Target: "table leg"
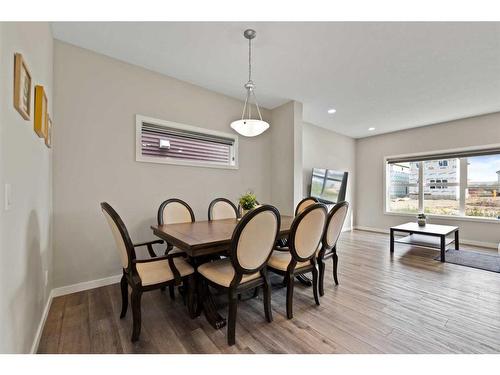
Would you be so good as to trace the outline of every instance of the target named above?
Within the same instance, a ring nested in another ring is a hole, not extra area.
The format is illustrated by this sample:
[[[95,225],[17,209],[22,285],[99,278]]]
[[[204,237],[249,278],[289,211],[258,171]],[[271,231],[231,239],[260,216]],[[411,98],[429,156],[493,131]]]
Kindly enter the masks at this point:
[[[390,253],[394,253],[394,230],[392,229],[390,229]]]
[[[459,250],[459,231],[457,231],[459,230],[455,231],[455,250]]]
[[[305,286],[309,287],[312,286],[312,282],[310,278],[302,274],[298,274],[300,275],[296,275],[296,279],[302,284]]]
[[[223,328],[226,324],[226,319],[224,318],[218,313],[215,301],[207,283],[203,279],[202,275],[196,274],[197,294],[198,312],[202,310],[207,320],[213,328],[218,329]],[[192,258],[192,263],[195,268],[202,263],[196,258]]]
[[[440,236],[440,250],[441,254],[440,258],[441,262],[445,262],[446,240],[445,242],[446,236],[442,235],[444,236]]]

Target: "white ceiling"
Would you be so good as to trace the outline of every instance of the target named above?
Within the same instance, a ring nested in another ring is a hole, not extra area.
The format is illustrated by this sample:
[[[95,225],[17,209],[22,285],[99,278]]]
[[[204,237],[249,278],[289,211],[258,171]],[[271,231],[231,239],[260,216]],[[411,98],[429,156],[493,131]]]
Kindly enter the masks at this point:
[[[53,24],[54,38],[79,46],[240,99],[244,98],[243,85],[247,78],[247,42],[241,34],[248,26],[257,30],[257,37],[254,41],[253,60],[254,80],[259,101],[264,107],[273,108],[291,99],[303,102],[305,121],[357,138],[471,116],[500,111],[500,23],[338,23],[281,23],[277,22],[245,23],[200,22],[186,23],[161,22],[137,23],[109,22],[99,23],[66,22]],[[331,116],[326,111],[333,106],[338,112]],[[368,132],[368,127],[375,127],[376,131]]]

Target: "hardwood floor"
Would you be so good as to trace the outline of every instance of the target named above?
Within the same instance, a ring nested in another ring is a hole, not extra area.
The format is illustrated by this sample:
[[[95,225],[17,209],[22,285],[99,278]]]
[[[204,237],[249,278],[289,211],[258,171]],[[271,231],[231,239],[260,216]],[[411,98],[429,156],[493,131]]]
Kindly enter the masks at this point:
[[[171,302],[168,294],[157,291],[144,293],[142,312],[143,325],[140,340],[134,344],[129,341],[132,327],[130,307],[126,319],[119,320],[121,301],[119,284],[54,298],[39,346],[38,353],[500,353],[500,274],[440,262],[432,259],[439,253],[434,250],[396,244],[394,256],[389,255],[389,235],[358,231],[342,233],[338,247],[339,259],[339,286],[334,287],[331,261],[327,262],[325,285],[325,296],[321,298],[321,306],[315,306],[312,290],[297,283],[295,288],[294,319],[286,320],[285,309],[285,289],[274,289],[272,295],[273,322],[269,324],[265,321],[262,297],[239,301],[235,346],[229,347],[226,342],[226,329],[214,330],[202,316],[191,321],[180,297]],[[227,306],[221,306],[222,315],[227,316]]]

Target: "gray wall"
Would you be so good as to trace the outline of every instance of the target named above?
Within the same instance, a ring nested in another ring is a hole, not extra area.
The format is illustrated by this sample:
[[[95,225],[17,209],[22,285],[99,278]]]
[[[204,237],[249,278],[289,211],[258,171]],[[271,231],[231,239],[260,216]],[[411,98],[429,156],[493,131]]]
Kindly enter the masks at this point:
[[[271,126],[270,131],[272,138],[271,158],[270,161],[272,177],[271,186],[271,201],[283,214],[292,215],[296,204],[301,199],[302,191],[302,177],[301,173],[302,155],[302,104],[294,101],[290,101],[276,108],[271,111]]]
[[[52,74],[53,42],[49,23],[0,23],[0,170],[2,203],[0,221],[0,353],[24,353],[29,352],[51,289],[52,257],[51,227],[52,217],[52,153],[45,145],[43,139],[38,137],[33,130],[34,84],[40,84],[46,88],[49,106],[49,113],[52,113]],[[31,120],[27,121],[23,119],[13,106],[13,87],[14,57],[15,52],[21,52],[29,67],[32,78],[32,107]],[[3,206],[4,188],[6,182],[12,186],[12,208],[5,212]],[[45,278],[46,272],[48,276],[47,284]]]
[[[56,287],[120,274],[120,262],[109,231],[100,211],[99,202],[107,201],[116,208],[126,224],[134,241],[154,239],[149,226],[154,223],[158,206],[165,198],[176,197],[186,200],[193,208],[198,219],[206,220],[208,203],[217,196],[227,197],[234,201],[248,190],[253,190],[261,202],[271,202],[271,135],[269,131],[256,138],[239,137],[239,170],[233,170],[140,163],[135,161],[135,113],[153,117],[218,130],[230,132],[230,122],[240,117],[243,103],[220,94],[76,47],[56,41],[54,57],[56,133],[54,137],[54,282]],[[270,112],[264,109],[263,116],[269,120]]]
[[[355,140],[351,138],[308,123],[304,123],[302,139],[303,145],[303,192],[304,196],[309,195],[312,170],[315,167],[346,171],[349,172],[346,200],[350,203],[350,210],[344,226],[344,230],[352,227],[352,213],[355,209],[355,181],[357,173],[355,166],[355,156],[356,147]]]
[[[458,120],[440,124],[391,133],[357,140],[356,167],[357,176],[356,187],[357,206],[355,218],[355,225],[359,227],[366,227],[386,230],[391,226],[412,220],[412,218],[384,214],[383,199],[385,193],[383,189],[383,160],[385,156],[423,152],[430,152],[463,147],[480,146],[491,144],[500,144],[500,113]],[[466,240],[484,242],[492,246],[500,241],[500,222],[490,223],[455,220],[450,218],[445,220],[431,219],[432,223],[455,225],[460,227],[461,237]]]

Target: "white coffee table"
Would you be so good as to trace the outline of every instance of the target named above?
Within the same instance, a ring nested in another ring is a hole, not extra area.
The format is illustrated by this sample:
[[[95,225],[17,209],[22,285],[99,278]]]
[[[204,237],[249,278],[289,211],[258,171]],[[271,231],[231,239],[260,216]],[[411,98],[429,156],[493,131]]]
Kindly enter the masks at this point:
[[[416,222],[410,222],[396,226],[390,228],[390,253],[394,252],[394,242],[440,249],[441,254],[440,257],[441,262],[445,262],[445,252],[448,245],[454,242],[456,251],[459,249],[459,228],[455,226],[438,225],[432,224],[427,224],[421,227]],[[408,233],[407,236],[395,239],[394,234],[396,232],[401,232]],[[447,236],[454,233],[454,238],[448,238]]]

